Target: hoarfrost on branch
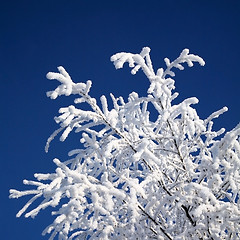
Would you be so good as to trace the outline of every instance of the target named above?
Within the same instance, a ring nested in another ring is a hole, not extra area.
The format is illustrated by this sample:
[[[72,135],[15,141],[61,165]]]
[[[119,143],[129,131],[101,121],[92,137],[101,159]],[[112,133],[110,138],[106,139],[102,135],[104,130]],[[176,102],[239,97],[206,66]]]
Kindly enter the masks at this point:
[[[73,130],[80,135],[80,148],[69,152],[70,159],[63,162],[57,159],[53,160],[56,165],[56,173],[35,174],[36,181],[24,180],[24,184],[33,186],[33,190],[21,191],[10,189],[10,198],[16,198],[28,195],[34,195],[16,215],[34,218],[42,210],[50,206],[57,209],[51,213],[57,217],[42,233],[49,234],[51,240],[58,236],[58,240],[87,239],[169,239],[174,240],[189,239],[239,239],[240,229],[240,208],[239,201],[240,179],[240,123],[231,131],[220,137],[225,132],[223,128],[217,131],[213,130],[213,119],[228,110],[224,107],[204,120],[200,119],[193,105],[198,103],[198,99],[193,97],[176,104],[172,102],[178,95],[174,90],[174,67],[183,71],[185,62],[191,68],[194,63],[205,64],[202,58],[189,53],[189,49],[184,49],[178,58],[172,62],[165,57],[166,69],[161,68],[154,72],[150,56],[150,48],[146,47],[138,54],[121,52],[112,56],[111,60],[118,69],[128,62],[132,75],[141,69],[150,81],[147,95],[143,97],[134,92],[130,94],[127,101],[110,93],[114,108],[109,109],[106,97],[102,95],[99,106],[96,100],[90,96],[91,80],[84,83],[75,83],[63,67],[58,67],[59,73],[48,72],[47,79],[59,81],[59,86],[54,90],[46,93],[52,100],[62,95],[68,96],[72,94],[78,95],[73,105],[59,109],[59,115],[54,118],[59,127],[49,138],[46,145],[46,153],[51,142],[58,134],[63,142]],[[156,121],[150,120],[149,104],[153,106],[158,114]],[[38,198],[43,199],[39,205],[30,209],[31,204]],[[84,110],[79,107],[84,102],[89,105],[89,110]],[[60,199],[65,199],[63,205]]]

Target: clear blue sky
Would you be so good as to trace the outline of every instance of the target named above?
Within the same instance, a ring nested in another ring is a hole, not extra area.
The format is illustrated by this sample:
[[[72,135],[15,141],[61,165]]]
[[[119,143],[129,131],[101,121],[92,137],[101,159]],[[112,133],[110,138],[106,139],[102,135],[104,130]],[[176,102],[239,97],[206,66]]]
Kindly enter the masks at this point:
[[[177,90],[180,94],[179,101],[187,97],[196,96],[200,101],[197,107],[200,117],[205,118],[214,111],[226,106],[230,109],[216,121],[216,128],[224,127],[229,131],[239,122],[240,116],[239,104],[240,80],[239,71],[240,41],[240,1],[236,0],[189,1],[185,0],[171,0],[167,1],[157,0],[127,0],[117,1],[81,0],[21,1],[0,1],[0,85],[1,92],[0,99],[1,111],[0,116],[1,134],[0,147],[1,153],[0,196],[1,206],[0,229],[1,239],[13,240],[18,239],[28,240],[49,239],[41,237],[41,232],[52,220],[49,210],[42,212],[35,220],[22,218],[16,219],[15,214],[29,198],[14,200],[8,199],[8,188],[26,189],[22,183],[23,179],[33,179],[34,172],[53,172],[55,167],[51,160],[55,157],[66,160],[68,151],[77,146],[76,138],[71,138],[65,143],[60,143],[57,139],[52,143],[49,154],[45,154],[44,147],[47,138],[57,127],[53,120],[59,107],[68,105],[72,102],[64,97],[54,101],[47,98],[45,92],[53,89],[56,85],[45,78],[47,71],[55,71],[57,66],[63,65],[75,81],[85,81],[89,79],[93,80],[92,95],[98,98],[103,94],[108,96],[109,92],[127,97],[130,92],[135,91],[144,96],[149,83],[142,73],[132,76],[127,66],[122,70],[116,71],[109,59],[112,54],[121,51],[140,52],[142,47],[149,46],[152,50],[152,58],[155,69],[164,66],[163,58],[168,57],[173,60],[185,48],[189,48],[191,52],[200,55],[206,62],[205,68],[197,65],[182,72],[178,71],[175,79]]]

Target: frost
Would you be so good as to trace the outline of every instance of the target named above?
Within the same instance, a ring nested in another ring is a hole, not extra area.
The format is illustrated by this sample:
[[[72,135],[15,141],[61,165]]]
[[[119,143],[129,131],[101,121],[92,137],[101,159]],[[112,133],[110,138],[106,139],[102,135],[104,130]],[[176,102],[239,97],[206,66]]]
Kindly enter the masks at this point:
[[[112,56],[111,60],[118,70],[127,62],[133,75],[142,70],[150,82],[146,96],[140,96],[135,92],[130,93],[127,100],[110,94],[113,105],[112,110],[106,96],[101,96],[99,106],[96,99],[89,95],[92,82],[89,80],[84,83],[75,83],[63,67],[58,67],[58,73],[47,73],[47,79],[59,81],[59,86],[46,94],[53,100],[60,96],[77,95],[73,105],[59,109],[59,115],[54,118],[59,127],[47,140],[45,152],[48,152],[51,141],[59,134],[62,142],[73,132],[80,134],[79,148],[69,151],[69,159],[63,162],[56,158],[53,161],[56,166],[55,172],[44,174],[40,173],[34,174],[36,181],[24,180],[23,184],[32,186],[32,190],[19,191],[14,189],[10,189],[10,198],[17,198],[29,195],[33,196],[18,213],[17,217],[23,215],[34,218],[40,211],[48,207],[54,207],[52,215],[56,216],[55,220],[43,231],[43,235],[50,234],[49,240],[56,238],[60,240],[105,239],[159,239],[177,240],[239,239],[240,227],[240,124],[223,136],[225,129],[213,131],[213,120],[228,110],[224,107],[213,113],[206,119],[201,119],[193,106],[199,102],[195,96],[174,104],[179,93],[175,92],[174,69],[183,70],[185,62],[191,68],[196,61],[202,66],[206,63],[201,57],[189,53],[189,49],[184,49],[178,58],[173,61],[165,57],[166,69],[160,67],[155,73],[150,56],[150,48],[146,47],[138,54],[122,52]],[[157,118],[151,118],[153,107],[158,114]],[[82,103],[88,104],[88,111],[80,107]],[[41,200],[37,206],[33,204],[37,199]]]

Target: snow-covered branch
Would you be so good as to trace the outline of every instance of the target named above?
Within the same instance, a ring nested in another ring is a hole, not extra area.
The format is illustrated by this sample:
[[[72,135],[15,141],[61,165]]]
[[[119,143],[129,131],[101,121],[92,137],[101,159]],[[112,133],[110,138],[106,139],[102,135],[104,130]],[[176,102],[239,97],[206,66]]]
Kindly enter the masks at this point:
[[[174,91],[175,85],[173,68],[184,69],[183,64],[187,63],[190,68],[196,62],[203,66],[204,62],[201,57],[189,53],[188,49],[183,50],[179,57],[172,62],[165,57],[166,70],[159,68],[155,74],[150,56],[150,48],[146,47],[138,54],[121,52],[112,56],[111,60],[117,69],[122,68],[124,63],[128,63],[133,75],[141,68],[150,82],[146,96],[141,97],[135,92],[130,93],[127,100],[110,94],[114,107],[110,109],[106,96],[101,96],[99,106],[96,99],[90,96],[91,80],[84,83],[75,83],[63,67],[58,68],[59,73],[48,72],[47,79],[56,80],[61,84],[55,89],[46,93],[52,100],[60,96],[76,95],[73,105],[60,108],[59,113],[54,119],[59,126],[47,140],[46,153],[52,140],[61,133],[60,140],[64,141],[73,130],[80,136],[79,148],[69,151],[69,160],[63,161],[54,158],[56,169],[54,173],[42,174],[35,174],[36,181],[24,180],[23,184],[32,186],[33,190],[19,191],[14,189],[10,189],[10,199],[33,195],[23,208],[17,214],[17,218],[23,214],[27,217],[35,217],[39,212],[47,207],[54,207],[52,214],[56,216],[55,220],[43,231],[43,235],[50,234],[50,240],[56,237],[60,240],[87,239],[170,239],[175,240],[186,239],[238,239],[240,231],[240,209],[239,204],[240,182],[240,124],[222,137],[225,129],[213,130],[213,120],[226,111],[225,107],[213,113],[206,119],[201,119],[193,106],[199,102],[196,97],[187,98],[181,102],[172,104],[179,94]],[[88,111],[80,107],[83,102],[89,105]],[[38,206],[33,205],[36,199],[43,199]],[[154,107],[158,116],[153,118],[151,112]]]

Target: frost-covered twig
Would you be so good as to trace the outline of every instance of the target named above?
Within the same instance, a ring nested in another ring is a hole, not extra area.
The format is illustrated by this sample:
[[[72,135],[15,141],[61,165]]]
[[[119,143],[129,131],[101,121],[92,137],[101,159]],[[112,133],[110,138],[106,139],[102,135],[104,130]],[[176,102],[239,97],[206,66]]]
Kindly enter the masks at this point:
[[[172,62],[167,58],[164,59],[165,62],[167,66],[167,68],[163,73],[162,77],[165,78],[167,74],[174,78],[175,74],[171,69],[174,67],[179,69],[180,70],[184,70],[184,67],[181,65],[186,62],[190,68],[191,67],[193,66],[193,62],[197,62],[202,66],[206,65],[205,64],[204,60],[200,57],[196,55],[192,54],[189,54],[189,49],[184,49],[181,53],[179,57],[175,60]]]

